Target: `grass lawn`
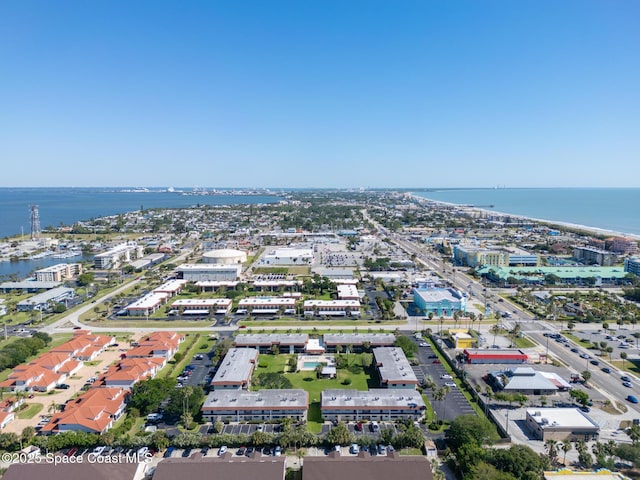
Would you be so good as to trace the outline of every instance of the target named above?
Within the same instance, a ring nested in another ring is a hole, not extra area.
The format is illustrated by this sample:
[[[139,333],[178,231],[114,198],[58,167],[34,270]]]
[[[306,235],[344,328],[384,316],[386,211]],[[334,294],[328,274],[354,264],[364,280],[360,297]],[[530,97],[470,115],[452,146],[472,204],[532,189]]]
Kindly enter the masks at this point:
[[[640,359],[628,359],[626,360],[615,360],[610,362],[611,364],[620,369],[626,371],[639,375],[640,375]]]
[[[197,350],[199,344],[202,343],[202,337],[198,334],[187,334],[185,341],[179,346],[178,352],[183,354],[183,359],[177,363],[169,363],[161,370],[160,375],[165,378],[176,378],[192,360],[192,356]]]
[[[290,380],[294,389],[302,389],[308,392],[309,396],[308,427],[310,432],[317,433],[321,431],[322,421],[320,407],[321,391],[329,389],[352,389],[365,391],[370,389],[379,387],[376,377],[373,373],[372,368],[363,368],[360,362],[362,358],[360,354],[343,355],[348,358],[348,367],[337,371],[337,379],[317,379],[315,371],[302,371],[294,373],[285,373],[285,377]],[[261,373],[282,373],[288,370],[287,362],[292,355],[260,355],[258,365],[254,372],[254,378]],[[343,384],[347,378],[352,382],[348,385]],[[256,388],[254,380],[252,389]]]
[[[573,341],[584,347],[588,347],[592,346],[592,342],[588,341],[585,341],[579,337],[566,331],[563,331],[562,334]]]
[[[44,405],[40,403],[30,403],[28,407],[18,413],[17,417],[20,419],[30,419],[42,411]]]
[[[536,343],[525,337],[518,337],[516,338],[515,339],[515,343],[516,347],[521,348],[528,348],[535,347]]]
[[[360,326],[369,326],[396,325],[405,325],[407,321],[396,321],[356,320],[350,320],[346,319],[340,320],[319,320],[305,321],[294,318],[289,319],[281,318],[277,320],[242,320],[238,322],[238,325],[246,326],[247,328],[260,327],[288,326],[295,327],[304,327],[308,329],[324,325],[329,326],[344,326],[346,330]]]
[[[136,320],[82,320],[82,322],[89,326],[96,326],[116,329],[121,328],[133,327],[134,328],[152,328],[156,327],[161,328],[174,328],[176,329],[188,327],[206,327],[212,324],[215,320],[215,318],[208,318],[205,320],[198,321],[194,320],[146,320],[142,319]]]

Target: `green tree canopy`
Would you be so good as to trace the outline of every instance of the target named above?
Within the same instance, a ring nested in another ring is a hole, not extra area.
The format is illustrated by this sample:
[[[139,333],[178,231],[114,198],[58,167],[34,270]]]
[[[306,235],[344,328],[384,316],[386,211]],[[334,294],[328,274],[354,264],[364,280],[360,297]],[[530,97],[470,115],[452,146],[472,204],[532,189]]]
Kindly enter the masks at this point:
[[[455,451],[463,445],[472,443],[480,446],[493,443],[498,437],[495,427],[489,420],[473,415],[461,415],[452,421],[450,426],[445,435],[446,440],[450,447]]]

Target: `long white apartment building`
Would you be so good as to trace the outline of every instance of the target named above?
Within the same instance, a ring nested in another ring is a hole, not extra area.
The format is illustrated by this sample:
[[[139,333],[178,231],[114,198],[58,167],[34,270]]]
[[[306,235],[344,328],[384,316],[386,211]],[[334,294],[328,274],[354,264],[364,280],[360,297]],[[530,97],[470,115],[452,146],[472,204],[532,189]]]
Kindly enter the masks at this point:
[[[224,298],[216,298],[206,299],[198,298],[196,299],[179,299],[172,303],[171,308],[176,310],[182,315],[207,315],[211,313],[225,315],[231,312],[232,300]]]
[[[244,391],[216,390],[209,393],[201,409],[204,419],[213,422],[217,420],[234,422],[259,420],[264,421],[278,420],[284,418],[291,418],[298,422],[306,419],[308,408],[308,393],[301,389],[264,389],[257,391]]]
[[[304,302],[304,315],[309,316],[360,316],[360,300],[308,300]]]
[[[401,389],[374,389],[367,391],[340,389],[329,389],[321,392],[321,413],[324,421],[357,421],[361,420],[390,421],[405,419],[419,420],[424,415],[426,408],[424,401],[418,391],[409,391]]]
[[[278,314],[282,308],[285,314],[294,314],[296,299],[289,297],[248,297],[239,301],[238,304],[237,313],[242,314]]]
[[[409,362],[401,348],[397,347],[381,347],[373,349],[374,359],[374,363],[378,371],[380,378],[380,384],[383,388],[396,389],[415,389],[419,383],[417,378]]]
[[[257,363],[259,353],[257,349],[251,348],[230,348],[224,358],[209,385],[215,390],[248,390],[250,386],[252,374]]]

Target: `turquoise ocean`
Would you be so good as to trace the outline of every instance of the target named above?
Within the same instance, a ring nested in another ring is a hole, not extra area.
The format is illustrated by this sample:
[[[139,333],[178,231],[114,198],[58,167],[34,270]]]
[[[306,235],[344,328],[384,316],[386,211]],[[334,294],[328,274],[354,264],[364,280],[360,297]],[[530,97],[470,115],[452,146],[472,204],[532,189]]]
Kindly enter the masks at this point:
[[[628,234],[640,235],[640,188],[494,188],[490,189],[435,189],[427,191],[415,191],[414,195],[441,202],[463,205],[471,205],[488,210],[554,222],[574,224]]]

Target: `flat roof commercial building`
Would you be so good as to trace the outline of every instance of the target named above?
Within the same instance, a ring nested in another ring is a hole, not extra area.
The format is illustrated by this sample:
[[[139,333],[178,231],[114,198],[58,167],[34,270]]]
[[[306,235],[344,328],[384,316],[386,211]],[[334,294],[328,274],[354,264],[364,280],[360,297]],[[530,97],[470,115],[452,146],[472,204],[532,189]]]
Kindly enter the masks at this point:
[[[179,266],[175,270],[179,278],[192,282],[209,281],[236,281],[239,277],[243,267],[239,264],[184,264]]]
[[[314,261],[313,249],[307,248],[284,247],[271,250],[260,259],[260,264],[267,265],[312,265]]]
[[[278,420],[284,418],[291,418],[297,421],[306,420],[308,407],[308,393],[301,389],[267,389],[254,391],[216,390],[208,394],[201,410],[204,418],[208,421],[214,422],[218,420],[235,422],[259,420],[263,421]]]
[[[502,363],[507,364],[520,364],[527,363],[529,358],[522,350],[516,349],[465,349],[463,352],[466,362],[472,364],[498,364]]]
[[[248,390],[251,382],[251,376],[256,365],[259,353],[257,349],[251,348],[230,348],[210,383],[210,386],[215,390],[222,390],[226,389],[233,390]]]
[[[309,316],[360,316],[360,304],[359,300],[308,300],[304,302],[304,315]]]
[[[457,311],[462,312],[466,312],[466,297],[459,291],[454,289],[434,288],[415,288],[413,291],[414,304],[426,315],[432,313],[436,316],[450,317]]]
[[[261,353],[271,353],[274,346],[277,347],[281,353],[304,353],[309,339],[309,334],[239,334],[234,339],[234,346],[238,348],[255,348]]]
[[[476,272],[480,275],[484,276],[495,282],[502,282],[506,283],[511,276],[523,284],[536,285],[542,285],[546,283],[547,276],[552,275],[557,283],[579,285],[611,285],[626,282],[626,273],[622,267],[585,266],[581,267],[569,266],[560,266],[556,267],[483,267]]]
[[[551,439],[562,441],[566,439],[573,441],[578,441],[580,440],[589,441],[598,439],[600,427],[590,418],[583,412],[577,408],[537,408],[526,410],[526,424],[538,439],[544,441]]]
[[[419,382],[402,349],[398,347],[379,347],[373,349],[374,362],[380,377],[380,384],[383,388],[396,389],[415,389]]]
[[[338,299],[343,300],[360,300],[360,295],[356,286],[351,284],[342,284],[337,286],[337,291]]]
[[[322,416],[325,421],[353,421],[366,420],[389,421],[404,419],[419,420],[424,414],[426,407],[420,393],[415,390],[397,389],[374,389],[365,391],[338,389],[328,389],[321,392],[321,408]]]

